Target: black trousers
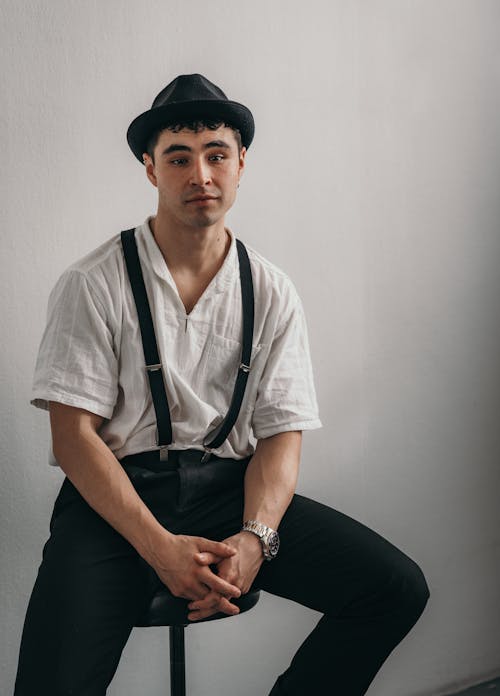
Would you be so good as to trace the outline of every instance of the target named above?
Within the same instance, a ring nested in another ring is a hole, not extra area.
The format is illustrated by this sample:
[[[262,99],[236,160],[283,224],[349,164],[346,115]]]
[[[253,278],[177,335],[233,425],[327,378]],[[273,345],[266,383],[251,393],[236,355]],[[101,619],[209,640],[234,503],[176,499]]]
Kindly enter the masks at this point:
[[[279,526],[281,545],[277,559],[262,564],[253,586],[301,604],[324,614],[299,648],[286,671],[277,678],[271,696],[319,695],[358,696],[365,693],[383,662],[418,620],[430,595],[424,575],[415,561],[371,529],[343,513],[296,493]],[[46,694],[53,696],[104,696],[135,622],[162,583],[154,571],[138,554],[134,548],[89,506],[66,477],[56,500],[50,523],[50,533],[27,610],[20,648],[15,696]],[[200,452],[189,450],[177,454],[167,465],[127,457],[122,463],[136,490],[163,526],[171,531],[221,540],[240,531],[243,511],[243,479],[249,459],[239,460],[213,458],[205,464],[199,464]]]

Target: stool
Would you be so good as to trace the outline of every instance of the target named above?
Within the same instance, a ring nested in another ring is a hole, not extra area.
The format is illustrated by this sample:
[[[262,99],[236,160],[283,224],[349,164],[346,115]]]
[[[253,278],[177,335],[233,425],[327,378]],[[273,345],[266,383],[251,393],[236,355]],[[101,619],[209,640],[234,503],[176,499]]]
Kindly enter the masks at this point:
[[[150,604],[144,613],[135,623],[136,627],[169,626],[170,650],[170,696],[185,696],[185,661],[184,628],[189,625],[224,618],[229,618],[230,615],[219,612],[199,621],[191,622],[187,619],[187,600],[174,596],[165,586],[154,595]],[[260,599],[260,590],[256,589],[230,601],[240,608],[240,613],[250,610]]]

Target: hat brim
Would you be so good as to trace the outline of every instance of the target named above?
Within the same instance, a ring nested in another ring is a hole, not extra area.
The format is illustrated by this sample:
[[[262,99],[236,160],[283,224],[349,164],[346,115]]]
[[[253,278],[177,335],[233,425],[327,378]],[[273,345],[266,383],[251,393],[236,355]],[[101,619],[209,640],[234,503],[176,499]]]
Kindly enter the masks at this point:
[[[253,140],[254,132],[254,119],[248,108],[234,101],[200,100],[173,103],[151,109],[143,113],[134,119],[127,130],[127,141],[133,153],[138,160],[143,164],[143,154],[146,150],[148,139],[155,130],[163,125],[174,123],[178,120],[202,118],[221,119],[237,128],[241,134],[242,144],[247,150]]]

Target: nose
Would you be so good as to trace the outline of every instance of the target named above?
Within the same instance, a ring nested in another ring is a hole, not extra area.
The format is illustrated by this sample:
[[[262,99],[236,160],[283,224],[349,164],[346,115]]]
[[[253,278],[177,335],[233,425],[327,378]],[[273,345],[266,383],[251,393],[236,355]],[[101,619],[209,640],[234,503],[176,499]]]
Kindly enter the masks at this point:
[[[195,186],[205,186],[211,182],[211,173],[209,165],[203,158],[199,158],[194,160],[191,172],[190,183]]]

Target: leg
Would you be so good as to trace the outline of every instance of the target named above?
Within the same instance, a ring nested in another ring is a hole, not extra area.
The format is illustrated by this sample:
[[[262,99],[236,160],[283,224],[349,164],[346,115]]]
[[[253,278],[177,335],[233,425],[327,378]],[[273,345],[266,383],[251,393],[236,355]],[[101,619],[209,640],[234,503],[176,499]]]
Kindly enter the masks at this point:
[[[300,647],[287,670],[280,676],[271,692],[272,696],[293,696],[306,693],[337,694],[344,696],[359,696],[365,693],[383,662],[414,625],[423,611],[429,596],[429,589],[421,570],[415,562],[385,539],[361,523],[338,511],[299,495],[295,495],[280,525],[281,546],[277,559],[264,563],[253,585],[271,593],[290,599],[324,614],[315,628]]]
[[[429,596],[427,584],[421,570],[413,560],[373,530],[339,511],[299,495],[295,495],[279,526],[281,545],[277,559],[262,564],[253,586],[297,602],[325,614],[299,649],[290,666],[278,680],[271,696],[297,696],[305,693],[356,696],[364,694],[386,658],[416,622],[423,610]],[[210,463],[204,467],[206,481],[202,480],[200,466],[184,467],[180,499],[182,503],[181,527],[174,530],[220,540],[238,532],[241,528],[244,500],[243,484],[246,464],[230,460]]]
[[[144,607],[148,597],[146,571],[142,561],[131,545],[80,498],[65,505],[57,516],[55,508],[50,527],[51,534],[43,549],[43,557],[28,607],[22,636],[15,690],[15,696],[31,696],[36,693],[58,696],[103,696],[116,670],[122,651],[131,631],[135,618]]]

